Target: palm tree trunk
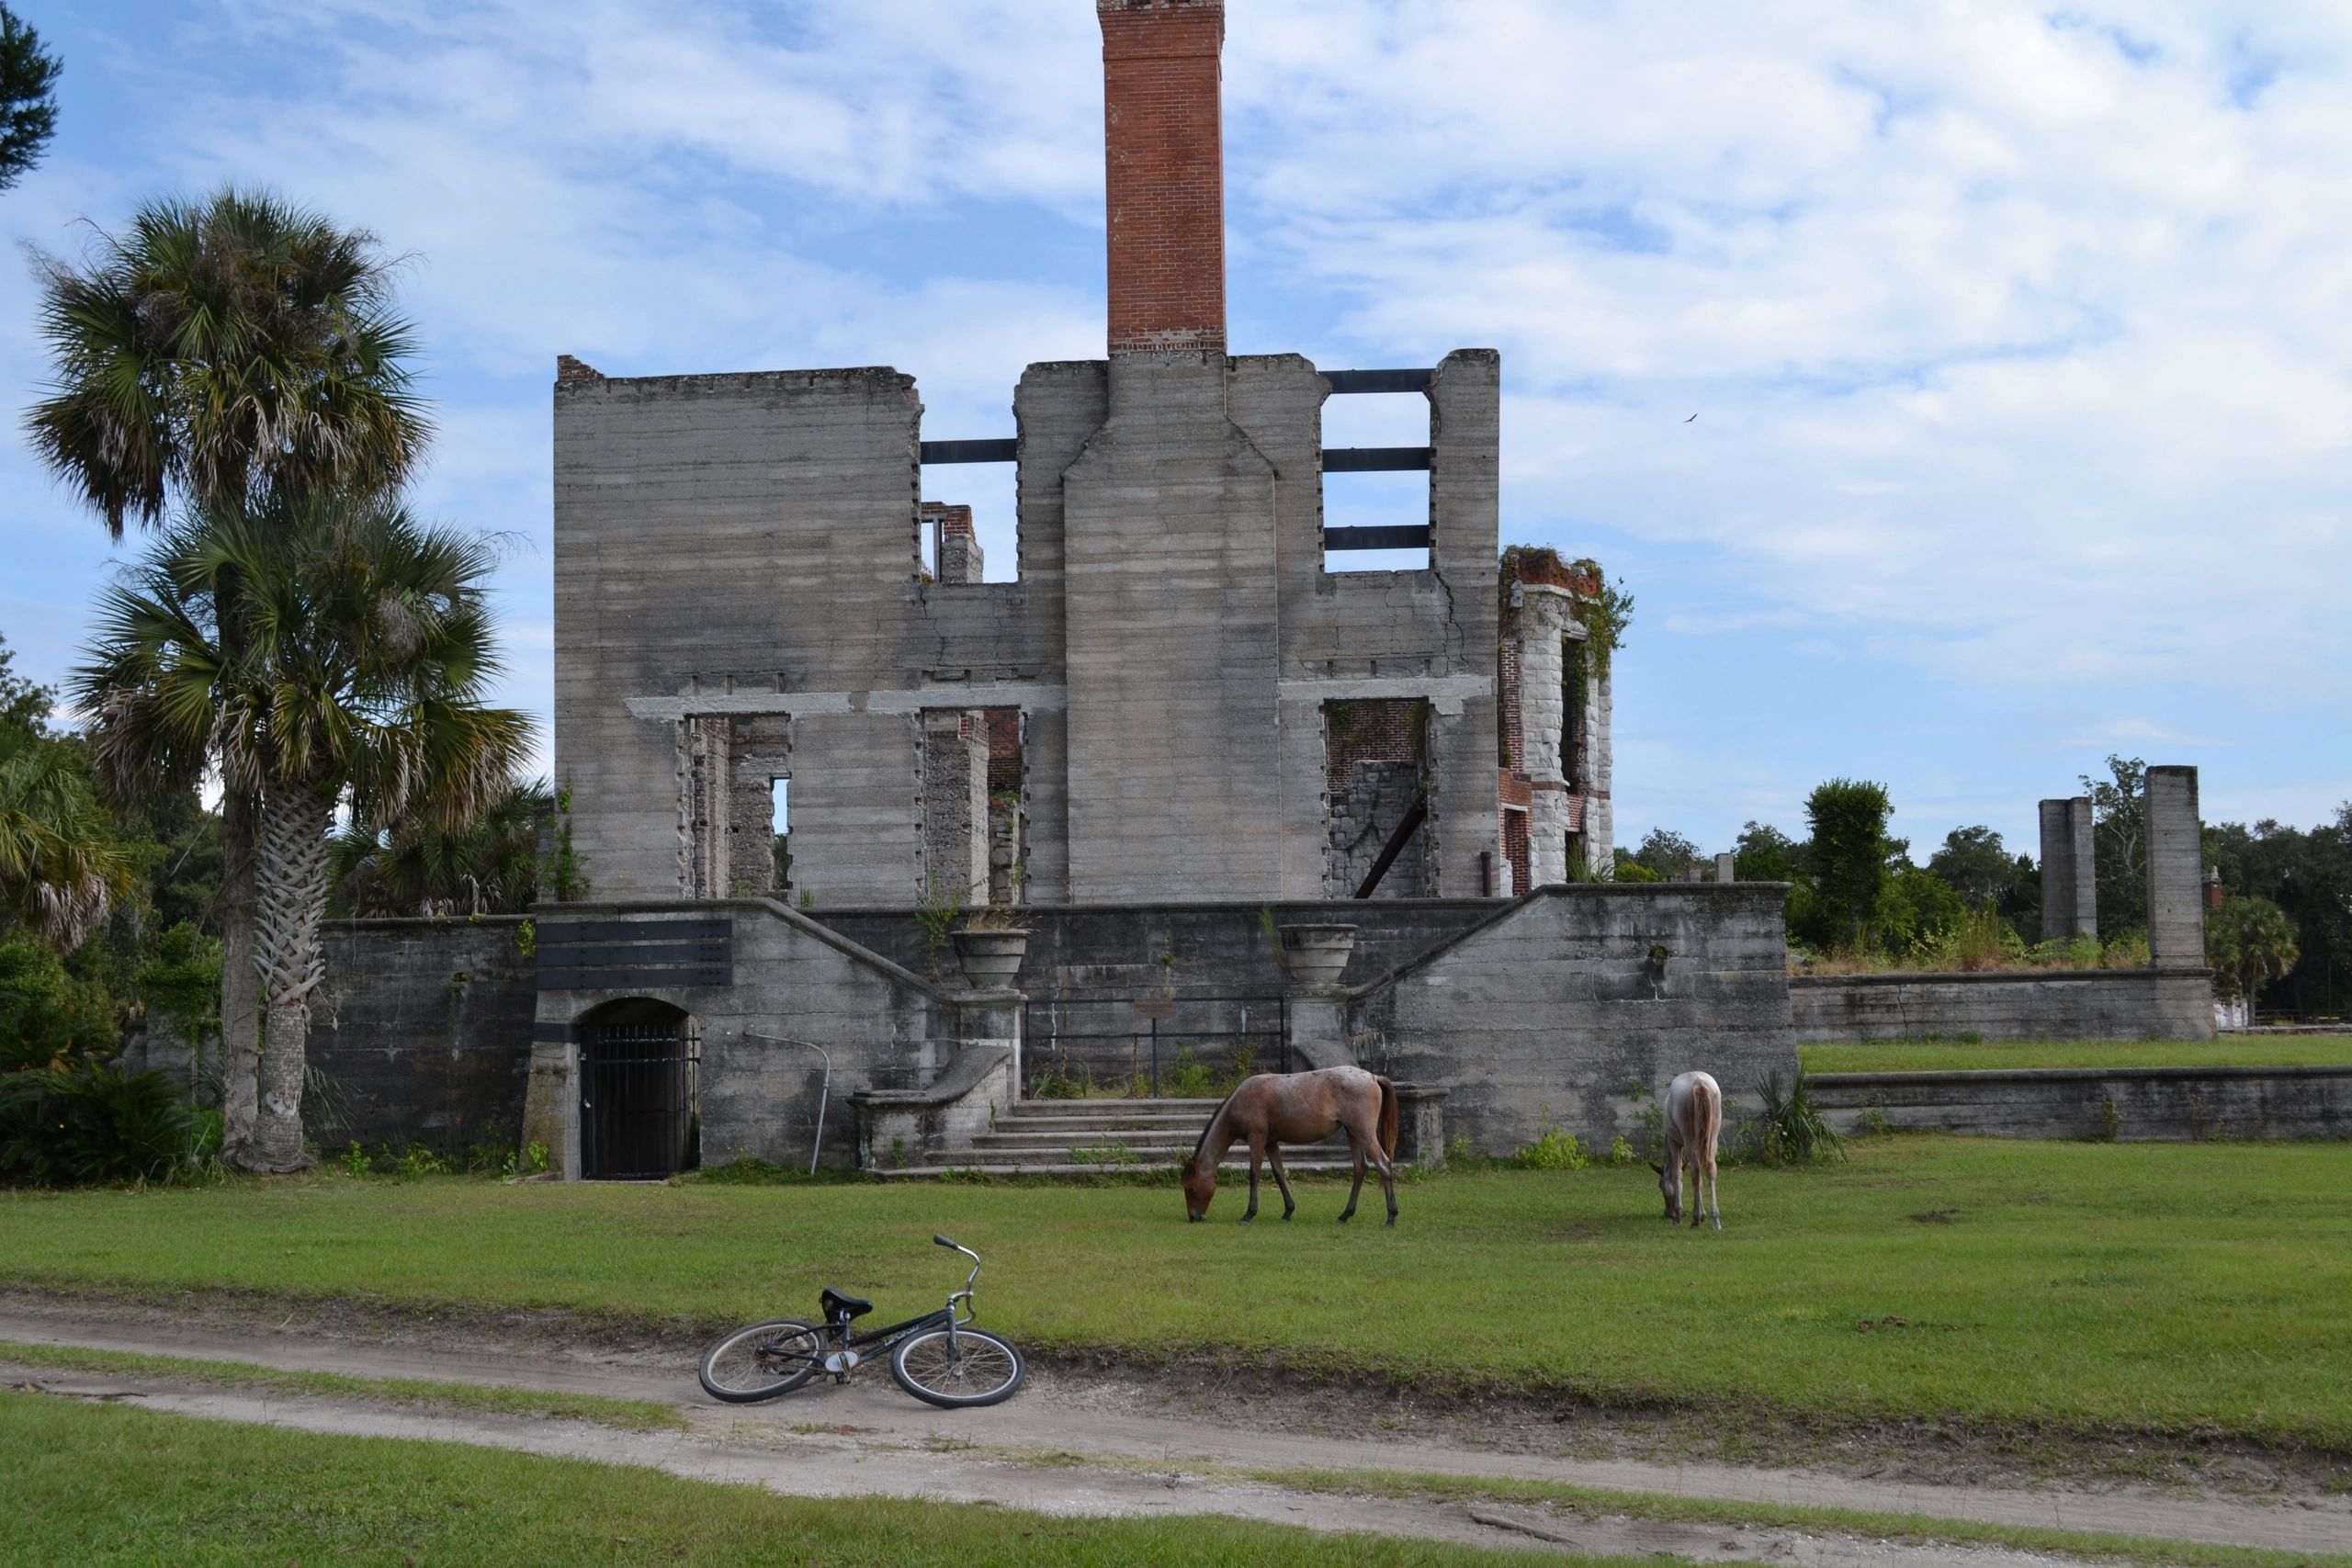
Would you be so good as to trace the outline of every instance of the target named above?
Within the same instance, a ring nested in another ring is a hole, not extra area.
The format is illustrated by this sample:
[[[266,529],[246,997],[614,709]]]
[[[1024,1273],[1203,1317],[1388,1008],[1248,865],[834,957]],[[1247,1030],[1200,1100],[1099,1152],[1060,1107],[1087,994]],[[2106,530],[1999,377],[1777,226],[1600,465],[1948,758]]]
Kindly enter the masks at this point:
[[[265,1009],[254,1134],[240,1164],[250,1169],[280,1172],[304,1168],[312,1162],[303,1150],[300,1107],[305,1068],[310,996],[324,975],[320,932],[327,895],[334,796],[297,787],[266,790],[262,802],[256,883],[256,960],[263,986]]]
[[[260,980],[254,955],[254,808],[251,797],[231,789],[222,796],[222,875],[219,905],[223,947],[220,1020],[223,1147],[232,1160],[238,1159],[254,1134],[260,1033]]]

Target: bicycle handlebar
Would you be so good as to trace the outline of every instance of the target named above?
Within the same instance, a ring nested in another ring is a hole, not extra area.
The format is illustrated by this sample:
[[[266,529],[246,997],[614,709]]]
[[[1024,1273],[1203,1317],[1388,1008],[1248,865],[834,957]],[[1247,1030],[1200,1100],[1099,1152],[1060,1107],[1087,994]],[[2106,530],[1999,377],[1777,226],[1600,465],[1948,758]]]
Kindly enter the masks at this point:
[[[957,1244],[942,1235],[934,1234],[933,1238],[934,1244],[942,1247],[962,1250]]]

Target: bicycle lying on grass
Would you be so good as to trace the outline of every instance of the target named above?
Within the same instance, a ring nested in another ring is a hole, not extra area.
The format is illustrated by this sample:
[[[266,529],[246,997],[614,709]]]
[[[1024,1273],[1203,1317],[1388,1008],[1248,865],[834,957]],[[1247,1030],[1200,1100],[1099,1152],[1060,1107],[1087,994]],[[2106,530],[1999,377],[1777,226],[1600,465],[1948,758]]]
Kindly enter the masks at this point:
[[[934,1244],[961,1252],[974,1262],[966,1284],[939,1310],[888,1327],[857,1332],[852,1321],[872,1310],[872,1303],[827,1288],[820,1295],[821,1324],[786,1319],[754,1324],[726,1336],[705,1354],[699,1371],[700,1384],[717,1400],[739,1404],[758,1402],[791,1392],[822,1371],[841,1382],[871,1354],[888,1347],[893,1377],[909,1393],[937,1406],[959,1408],[994,1404],[1011,1396],[1023,1381],[1025,1367],[1019,1350],[998,1337],[968,1326],[977,1315],[971,1307],[981,1260],[978,1254],[935,1234]]]

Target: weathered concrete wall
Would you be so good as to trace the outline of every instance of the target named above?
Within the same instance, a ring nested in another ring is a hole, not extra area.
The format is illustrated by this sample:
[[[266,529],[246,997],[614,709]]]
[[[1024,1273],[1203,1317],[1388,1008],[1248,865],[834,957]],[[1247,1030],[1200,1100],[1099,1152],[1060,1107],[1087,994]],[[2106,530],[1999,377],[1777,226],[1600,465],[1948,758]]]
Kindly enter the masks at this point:
[[[827,1164],[854,1163],[854,1135],[846,1096],[864,1089],[922,1088],[974,1042],[1010,1047],[1018,1026],[1012,1012],[938,988],[781,905],[768,901],[669,901],[645,905],[571,905],[541,913],[538,929],[542,964],[533,1044],[528,1133],[560,1153],[566,1176],[580,1176],[580,1031],[595,1009],[622,998],[649,998],[684,1010],[699,1027],[701,1145],[706,1165],[750,1156],[779,1164],[808,1159],[823,1067],[817,1052],[753,1036],[808,1041],[831,1052],[833,1115],[828,1118],[822,1156]],[[666,940],[664,931],[695,930],[716,921],[720,934],[691,942]],[[672,953],[696,953],[689,971]]]
[[[1657,1097],[1676,1072],[1708,1069],[1734,1100],[1751,1105],[1765,1073],[1792,1076],[1796,1066],[1785,964],[1784,887],[1779,884],[1580,885],[1542,889],[1356,995],[1349,1010],[1358,1059],[1399,1079],[1449,1089],[1444,1123],[1485,1154],[1503,1154],[1557,1124],[1603,1151],[1614,1136],[1642,1131],[1637,1085]]]
[[[1278,629],[1274,467],[1227,415],[1227,366],[1223,354],[1169,353],[1115,355],[1111,365],[1111,416],[1065,476],[1070,895],[1080,901],[1142,899],[1214,888],[1227,897],[1283,897],[1283,810],[1274,712]]]
[[[2352,1067],[2246,1067],[1977,1070],[1926,1073],[1815,1074],[1809,1078],[1815,1099],[1842,1128],[1882,1122],[1890,1128],[2028,1137],[2147,1140],[2352,1138]]]
[[[1806,1043],[1849,1043],[1976,1034],[1989,1040],[2122,1039],[2207,1039],[2214,1034],[2210,971],[2127,969],[1797,976],[1789,982],[1796,1038]]]
[[[1353,763],[1347,781],[1329,795],[1331,860],[1327,886],[1334,898],[1348,898],[1374,867],[1395,832],[1423,792],[1422,764],[1415,760],[1389,761],[1364,760]],[[1430,877],[1426,849],[1429,836],[1425,828],[1408,835],[1372,896],[1376,898],[1428,897]]]
[[[492,917],[476,920],[379,919],[327,922],[323,933],[327,976],[314,1001],[308,1058],[344,1091],[352,1125],[339,1135],[368,1145],[417,1142],[455,1152],[477,1143],[516,1141],[522,1123],[536,995],[534,960],[523,952],[520,917]]]

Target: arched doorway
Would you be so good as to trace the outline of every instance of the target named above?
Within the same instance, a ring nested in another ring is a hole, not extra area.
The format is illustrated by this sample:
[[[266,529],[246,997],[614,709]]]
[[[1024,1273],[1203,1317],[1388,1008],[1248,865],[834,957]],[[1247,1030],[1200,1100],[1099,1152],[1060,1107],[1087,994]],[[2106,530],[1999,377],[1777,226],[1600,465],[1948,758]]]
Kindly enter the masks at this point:
[[[604,1004],[582,1016],[579,1022],[581,1173],[586,1179],[653,1179],[697,1166],[699,1155],[696,1096],[699,1032],[692,1016],[673,1004],[638,997]]]

